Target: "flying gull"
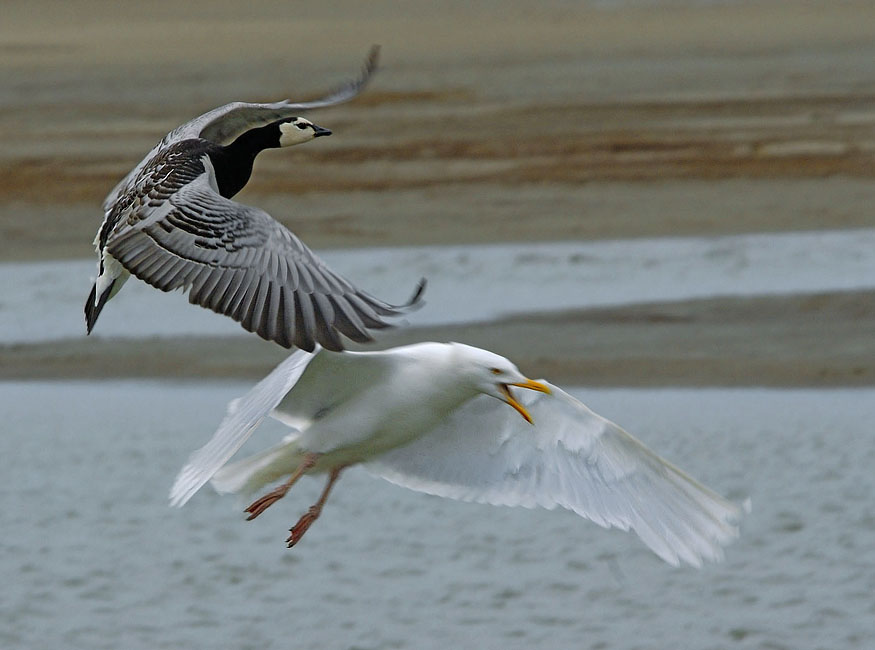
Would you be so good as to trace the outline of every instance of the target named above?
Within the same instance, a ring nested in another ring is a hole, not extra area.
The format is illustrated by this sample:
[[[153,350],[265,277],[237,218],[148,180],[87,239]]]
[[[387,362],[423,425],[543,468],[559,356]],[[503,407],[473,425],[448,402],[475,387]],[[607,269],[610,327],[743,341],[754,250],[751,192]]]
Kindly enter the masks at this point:
[[[488,351],[461,344],[423,343],[376,352],[295,352],[243,397],[233,401],[213,438],[192,456],[178,476],[169,496],[173,505],[182,506],[210,479],[218,492],[251,494],[284,478],[284,482],[245,509],[251,520],[277,501],[305,474],[328,474],[322,495],[290,530],[287,545],[294,546],[320,514],[328,495],[344,468],[360,463],[373,473],[399,485],[443,497],[498,505],[554,508],[560,505],[602,526],[634,531],[666,563],[697,565],[722,558],[722,547],[738,536],[737,524],[745,507],[728,501],[646,448],[642,443],[551,383],[528,379],[509,360]],[[269,413],[293,429],[279,444],[249,458],[226,464]]]

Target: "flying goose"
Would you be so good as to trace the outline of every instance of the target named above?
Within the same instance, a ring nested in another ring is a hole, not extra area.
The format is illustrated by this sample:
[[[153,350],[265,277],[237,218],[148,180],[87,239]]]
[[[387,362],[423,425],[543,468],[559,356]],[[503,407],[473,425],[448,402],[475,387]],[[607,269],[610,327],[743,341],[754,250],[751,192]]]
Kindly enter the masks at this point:
[[[338,104],[358,96],[376,70],[379,48],[373,46],[360,75],[323,97],[309,102],[231,103],[208,112],[169,132],[107,196],[103,205],[105,216],[94,242],[99,257],[98,275],[85,305],[86,324],[89,335],[105,303],[119,291],[130,274],[163,291],[188,290],[189,301],[235,319],[247,330],[287,347],[313,350],[316,343],[330,350],[343,350],[340,334],[360,343],[372,340],[368,330],[389,327],[384,317],[395,317],[418,305],[425,285],[421,280],[409,303],[393,306],[360,290],[326,266],[298,237],[264,211],[230,200],[248,183],[255,157],[264,149],[292,146],[332,133],[299,115],[301,111]]]

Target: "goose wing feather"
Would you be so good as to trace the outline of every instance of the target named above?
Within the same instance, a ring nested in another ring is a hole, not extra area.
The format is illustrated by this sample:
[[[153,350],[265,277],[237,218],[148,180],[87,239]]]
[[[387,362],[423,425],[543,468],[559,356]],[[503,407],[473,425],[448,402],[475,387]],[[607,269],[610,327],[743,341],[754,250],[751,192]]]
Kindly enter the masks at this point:
[[[264,211],[222,197],[212,185],[208,169],[198,177],[171,192],[163,200],[141,202],[105,237],[106,250],[133,275],[163,291],[189,290],[189,301],[230,317],[241,323],[244,328],[283,346],[312,350],[316,342],[331,350],[343,349],[336,330],[358,343],[373,340],[367,330],[390,327],[383,317],[399,316],[418,303],[422,284],[409,304],[392,306],[360,290],[331,269],[296,236]],[[160,194],[160,188],[153,188],[153,193]]]
[[[270,103],[233,102],[209,111],[176,128],[165,136],[145,157],[138,165],[122,179],[104,199],[103,208],[105,213],[110,211],[117,200],[128,190],[148,163],[162,150],[180,141],[195,138],[199,138],[225,145],[247,130],[298,115],[307,110],[331,106],[351,100],[363,90],[377,69],[380,47],[375,45],[371,49],[359,76],[344,83],[320,98],[304,102],[295,102],[288,100]]]

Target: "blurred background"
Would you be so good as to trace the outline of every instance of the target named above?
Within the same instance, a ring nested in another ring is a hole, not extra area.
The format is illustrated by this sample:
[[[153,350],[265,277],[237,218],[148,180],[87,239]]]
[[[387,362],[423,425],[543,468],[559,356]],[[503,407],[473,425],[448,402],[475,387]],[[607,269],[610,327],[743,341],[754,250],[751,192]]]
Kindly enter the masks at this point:
[[[0,12],[0,397],[5,426],[0,441],[4,585],[0,590],[0,647],[277,648],[293,643],[343,648],[531,648],[864,648],[875,632],[875,519],[872,495],[875,332],[875,4],[859,0],[432,2],[21,2],[6,0]],[[289,552],[283,533],[319,490],[314,483],[248,525],[230,503],[205,491],[180,512],[166,508],[165,493],[189,453],[209,439],[226,406],[287,354],[225,319],[131,280],[86,339],[82,308],[97,267],[92,243],[105,194],[168,130],[224,102],[313,98],[355,74],[373,43],[382,45],[381,69],[364,94],[351,103],[308,115],[335,135],[294,149],[264,152],[239,200],[266,209],[357,284],[392,302],[406,299],[419,277],[428,277],[427,305],[377,342],[382,347],[421,340],[462,340],[509,356],[530,376],[548,376],[714,488],[755,505],[725,563],[696,572],[665,567],[631,536],[604,531],[568,513],[508,510],[433,500],[350,471],[305,543]]]

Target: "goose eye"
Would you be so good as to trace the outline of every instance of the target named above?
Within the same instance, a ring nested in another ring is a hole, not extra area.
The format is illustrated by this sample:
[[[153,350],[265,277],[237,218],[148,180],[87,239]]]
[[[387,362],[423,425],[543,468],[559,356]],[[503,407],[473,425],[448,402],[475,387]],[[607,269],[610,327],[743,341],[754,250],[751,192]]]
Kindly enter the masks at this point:
[[[298,129],[304,130],[310,125],[303,123],[295,123],[295,127],[296,125]]]
[[[490,372],[495,375],[499,375],[502,374],[503,371],[501,369],[493,367],[494,368],[490,368]]]

